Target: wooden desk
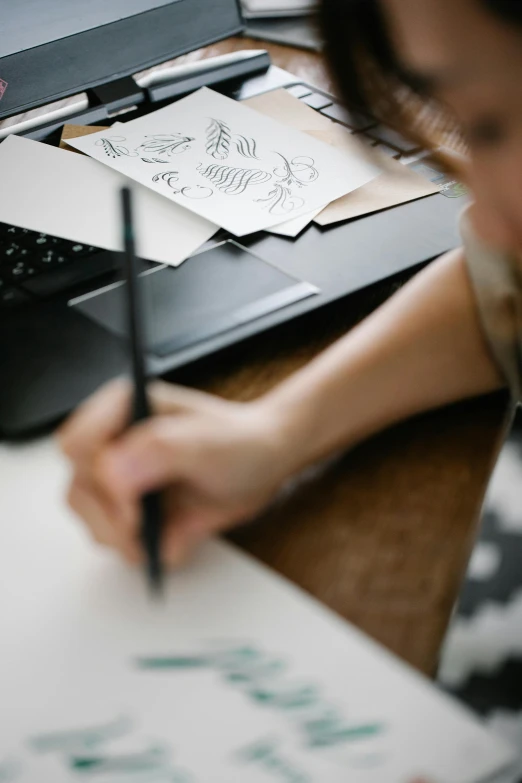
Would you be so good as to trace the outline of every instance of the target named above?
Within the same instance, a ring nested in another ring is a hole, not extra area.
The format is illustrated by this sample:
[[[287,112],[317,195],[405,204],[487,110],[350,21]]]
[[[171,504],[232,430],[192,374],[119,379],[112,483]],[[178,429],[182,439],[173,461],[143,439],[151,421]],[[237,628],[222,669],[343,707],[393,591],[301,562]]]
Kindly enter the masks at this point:
[[[410,421],[375,438],[334,463],[314,469],[295,485],[294,491],[258,521],[231,534],[232,540],[304,588],[417,668],[430,675],[435,672],[440,646],[460,586],[476,531],[484,491],[502,439],[507,407],[504,394],[462,404]],[[252,399],[302,365],[355,324],[390,294],[390,283],[377,286],[327,310],[233,348],[180,374],[174,378],[234,399]],[[320,56],[268,44],[274,63],[327,90],[332,87]],[[234,38],[179,59],[191,61],[241,48],[264,46],[257,41]]]

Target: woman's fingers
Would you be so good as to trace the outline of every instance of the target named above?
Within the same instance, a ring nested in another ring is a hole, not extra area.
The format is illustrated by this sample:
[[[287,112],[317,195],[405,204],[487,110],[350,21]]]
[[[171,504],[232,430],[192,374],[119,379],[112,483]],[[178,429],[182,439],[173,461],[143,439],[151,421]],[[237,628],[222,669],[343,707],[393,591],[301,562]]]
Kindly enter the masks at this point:
[[[141,507],[139,498],[135,506],[132,521],[121,519],[113,503],[100,492],[99,488],[80,475],[75,477],[69,490],[68,501],[71,508],[86,524],[90,533],[97,543],[118,549],[129,562],[136,563],[143,560],[143,554],[139,539],[140,511]],[[210,534],[216,525],[215,514],[210,510],[187,501],[182,490],[171,488],[163,494],[165,517],[165,523],[162,535],[162,558],[166,566],[176,566],[183,562],[195,547]]]
[[[208,531],[198,525],[194,525],[179,518],[171,517],[169,523],[163,531],[162,550],[162,556],[164,561],[167,566],[174,567],[180,564],[186,560],[191,552],[208,536]]]
[[[84,519],[92,536],[97,543],[112,546],[116,544],[116,536],[112,524],[107,518],[104,510],[101,506],[92,492],[86,489],[83,485],[76,481],[74,481],[71,486],[68,495],[68,501],[69,505],[73,511]]]
[[[76,477],[71,484],[68,495],[68,502],[72,510],[83,519],[95,541],[103,545],[119,549],[127,560],[131,562],[138,562],[141,558],[141,553],[136,538],[135,531],[130,528],[125,530],[118,526],[114,511],[93,487]]]
[[[98,451],[123,433],[131,423],[132,386],[129,381],[121,378],[107,384],[80,406],[59,431],[58,438],[62,450],[76,464],[89,464]],[[174,419],[180,414],[211,409],[216,403],[209,395],[179,386],[175,386],[156,380],[147,386],[153,412],[158,418],[167,414]]]
[[[78,409],[61,428],[58,435],[60,445],[65,454],[75,463],[88,461],[99,449],[103,445],[118,435],[124,429],[130,418],[131,394],[131,388],[129,383],[121,378],[105,386],[85,402]]]
[[[162,544],[162,551],[165,561],[169,565],[175,566],[187,559],[191,552],[204,540],[223,528],[228,517],[214,507],[206,504],[203,500],[196,500],[188,493],[172,489],[165,495],[165,506],[167,523],[163,531]]]

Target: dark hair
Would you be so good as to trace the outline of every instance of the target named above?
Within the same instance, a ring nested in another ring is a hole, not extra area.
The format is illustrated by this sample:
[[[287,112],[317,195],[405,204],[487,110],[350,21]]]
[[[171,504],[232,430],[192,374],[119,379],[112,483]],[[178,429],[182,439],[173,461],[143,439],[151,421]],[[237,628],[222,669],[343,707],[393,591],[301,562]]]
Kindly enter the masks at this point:
[[[357,106],[402,131],[406,135],[428,147],[436,146],[450,134],[457,133],[456,125],[443,107],[435,104],[422,84],[403,68],[393,48],[379,0],[322,0],[320,19],[326,46],[326,54],[341,96],[350,106]],[[491,12],[507,21],[522,24],[522,0],[480,0]]]

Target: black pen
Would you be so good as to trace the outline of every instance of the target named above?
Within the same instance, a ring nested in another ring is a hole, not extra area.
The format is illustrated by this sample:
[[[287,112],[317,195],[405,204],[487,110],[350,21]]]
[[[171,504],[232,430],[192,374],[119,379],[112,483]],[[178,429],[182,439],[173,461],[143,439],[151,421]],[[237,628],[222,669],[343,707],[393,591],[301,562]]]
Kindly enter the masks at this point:
[[[122,187],[121,192],[124,254],[126,277],[128,327],[131,350],[134,391],[132,421],[138,422],[148,418],[151,414],[146,385],[145,354],[142,300],[136,261],[131,192],[128,187]],[[159,492],[152,492],[142,497],[142,514],[140,536],[147,560],[146,564],[148,580],[152,592],[160,594],[162,585],[161,542],[162,519],[161,496]]]

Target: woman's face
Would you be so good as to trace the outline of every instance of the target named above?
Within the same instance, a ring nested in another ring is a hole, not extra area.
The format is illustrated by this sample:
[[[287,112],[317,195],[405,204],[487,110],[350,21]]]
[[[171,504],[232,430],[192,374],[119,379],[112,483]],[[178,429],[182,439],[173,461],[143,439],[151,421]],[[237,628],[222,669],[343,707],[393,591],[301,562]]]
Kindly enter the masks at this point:
[[[430,92],[449,106],[459,122],[468,143],[471,155],[469,182],[475,197],[475,226],[487,240],[505,247],[522,249],[522,26],[511,24],[494,14],[478,0],[381,0],[398,56],[404,66],[425,80]]]

